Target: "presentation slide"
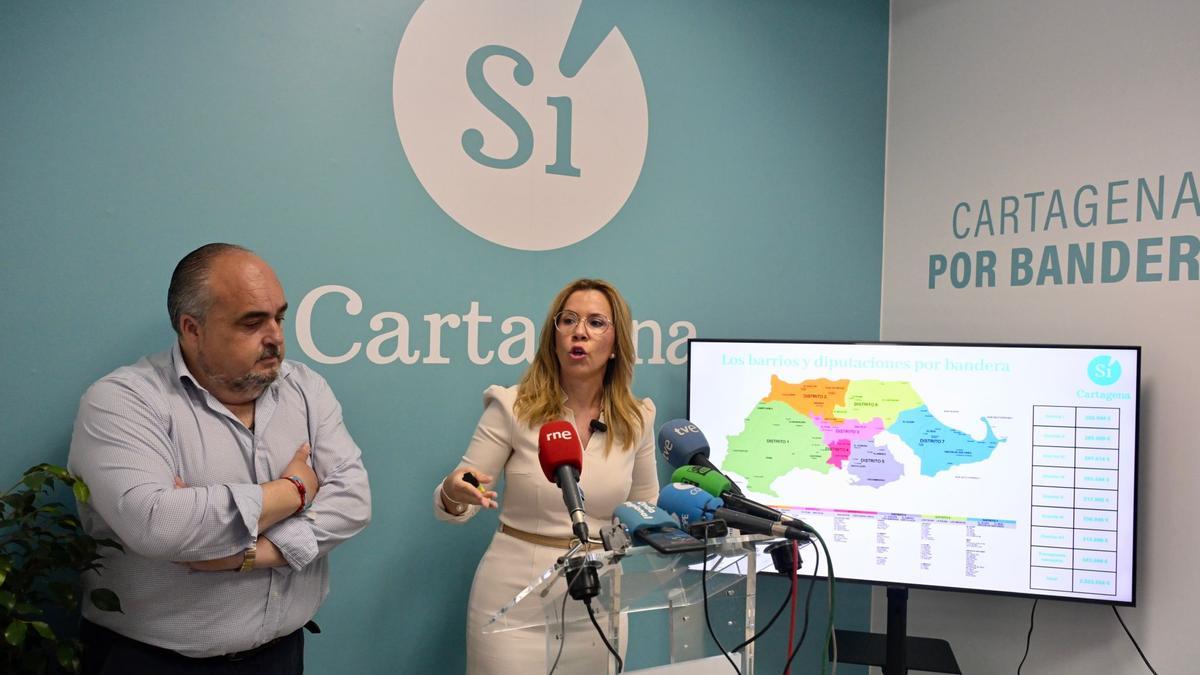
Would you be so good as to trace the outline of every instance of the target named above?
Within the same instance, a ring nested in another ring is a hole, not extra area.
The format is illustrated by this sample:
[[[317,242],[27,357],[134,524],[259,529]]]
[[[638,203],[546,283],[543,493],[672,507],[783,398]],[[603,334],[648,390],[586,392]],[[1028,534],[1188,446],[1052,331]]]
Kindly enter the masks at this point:
[[[804,520],[818,530],[829,545],[837,578],[908,586],[972,590],[1123,603],[1133,603],[1136,463],[1140,348],[1112,347],[775,342],[694,340],[690,342],[688,416],[710,442],[710,460],[754,499]]]

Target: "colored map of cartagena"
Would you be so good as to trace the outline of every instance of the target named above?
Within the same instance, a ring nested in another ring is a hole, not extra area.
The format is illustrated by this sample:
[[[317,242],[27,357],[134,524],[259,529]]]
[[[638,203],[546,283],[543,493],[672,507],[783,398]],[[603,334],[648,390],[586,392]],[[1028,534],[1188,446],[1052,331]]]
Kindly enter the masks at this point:
[[[910,383],[905,381],[811,379],[792,384],[772,375],[770,393],[753,407],[740,434],[728,436],[727,453],[720,468],[745,477],[749,491],[775,496],[771,483],[791,471],[846,472],[854,485],[878,488],[904,478],[906,469],[889,446],[897,438],[919,459],[920,475],[933,476],[957,466],[987,460],[1003,439],[997,438],[986,418],[981,418],[986,430],[981,440],[941,422]]]

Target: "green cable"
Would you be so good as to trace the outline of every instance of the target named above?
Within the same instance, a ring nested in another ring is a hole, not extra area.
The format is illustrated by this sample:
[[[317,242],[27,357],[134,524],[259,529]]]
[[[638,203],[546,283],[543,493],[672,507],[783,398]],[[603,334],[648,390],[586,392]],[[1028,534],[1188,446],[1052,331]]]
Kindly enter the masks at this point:
[[[828,617],[827,628],[822,657],[822,675],[826,674],[826,668],[829,661],[829,647],[833,633],[835,606],[835,578],[832,560],[826,543],[820,533],[810,528],[809,532],[817,538],[825,554],[825,560],[828,572],[829,587],[828,592]]]

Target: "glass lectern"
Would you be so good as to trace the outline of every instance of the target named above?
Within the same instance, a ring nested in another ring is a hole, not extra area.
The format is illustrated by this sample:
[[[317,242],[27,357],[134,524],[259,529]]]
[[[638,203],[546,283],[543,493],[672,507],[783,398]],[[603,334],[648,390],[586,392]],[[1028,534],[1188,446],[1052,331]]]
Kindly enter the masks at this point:
[[[629,613],[657,611],[669,622],[670,662],[676,664],[703,657],[708,632],[703,602],[707,591],[711,617],[719,606],[721,621],[714,621],[714,629],[726,650],[750,638],[755,630],[756,567],[761,555],[755,548],[770,539],[760,535],[741,535],[711,539],[705,552],[663,554],[646,545],[613,550],[594,550],[562,558],[528,585],[494,615],[482,631],[489,633],[540,626],[545,627],[548,670],[555,661],[563,640],[580,631],[595,635],[598,626],[614,649],[624,655],[626,648],[626,618]],[[587,566],[595,570],[600,591],[591,601],[595,621],[594,625],[583,602],[566,596],[568,579],[577,579],[575,571]],[[754,673],[754,643],[731,657],[741,660],[740,670],[745,675]],[[608,673],[615,673],[616,661],[609,658]],[[528,611],[529,607],[541,607],[541,612]],[[708,570],[707,575],[701,573],[702,566]]]

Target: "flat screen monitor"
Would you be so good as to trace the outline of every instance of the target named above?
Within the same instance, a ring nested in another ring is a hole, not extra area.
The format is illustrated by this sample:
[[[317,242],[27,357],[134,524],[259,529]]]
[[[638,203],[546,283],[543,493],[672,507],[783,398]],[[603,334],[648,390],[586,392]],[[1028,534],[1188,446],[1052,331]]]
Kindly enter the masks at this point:
[[[710,461],[742,488],[747,496],[806,521],[820,532],[830,549],[837,578],[886,585],[988,592],[1133,605],[1140,366],[1140,347],[802,342],[697,339],[689,341],[688,417],[710,441]]]

